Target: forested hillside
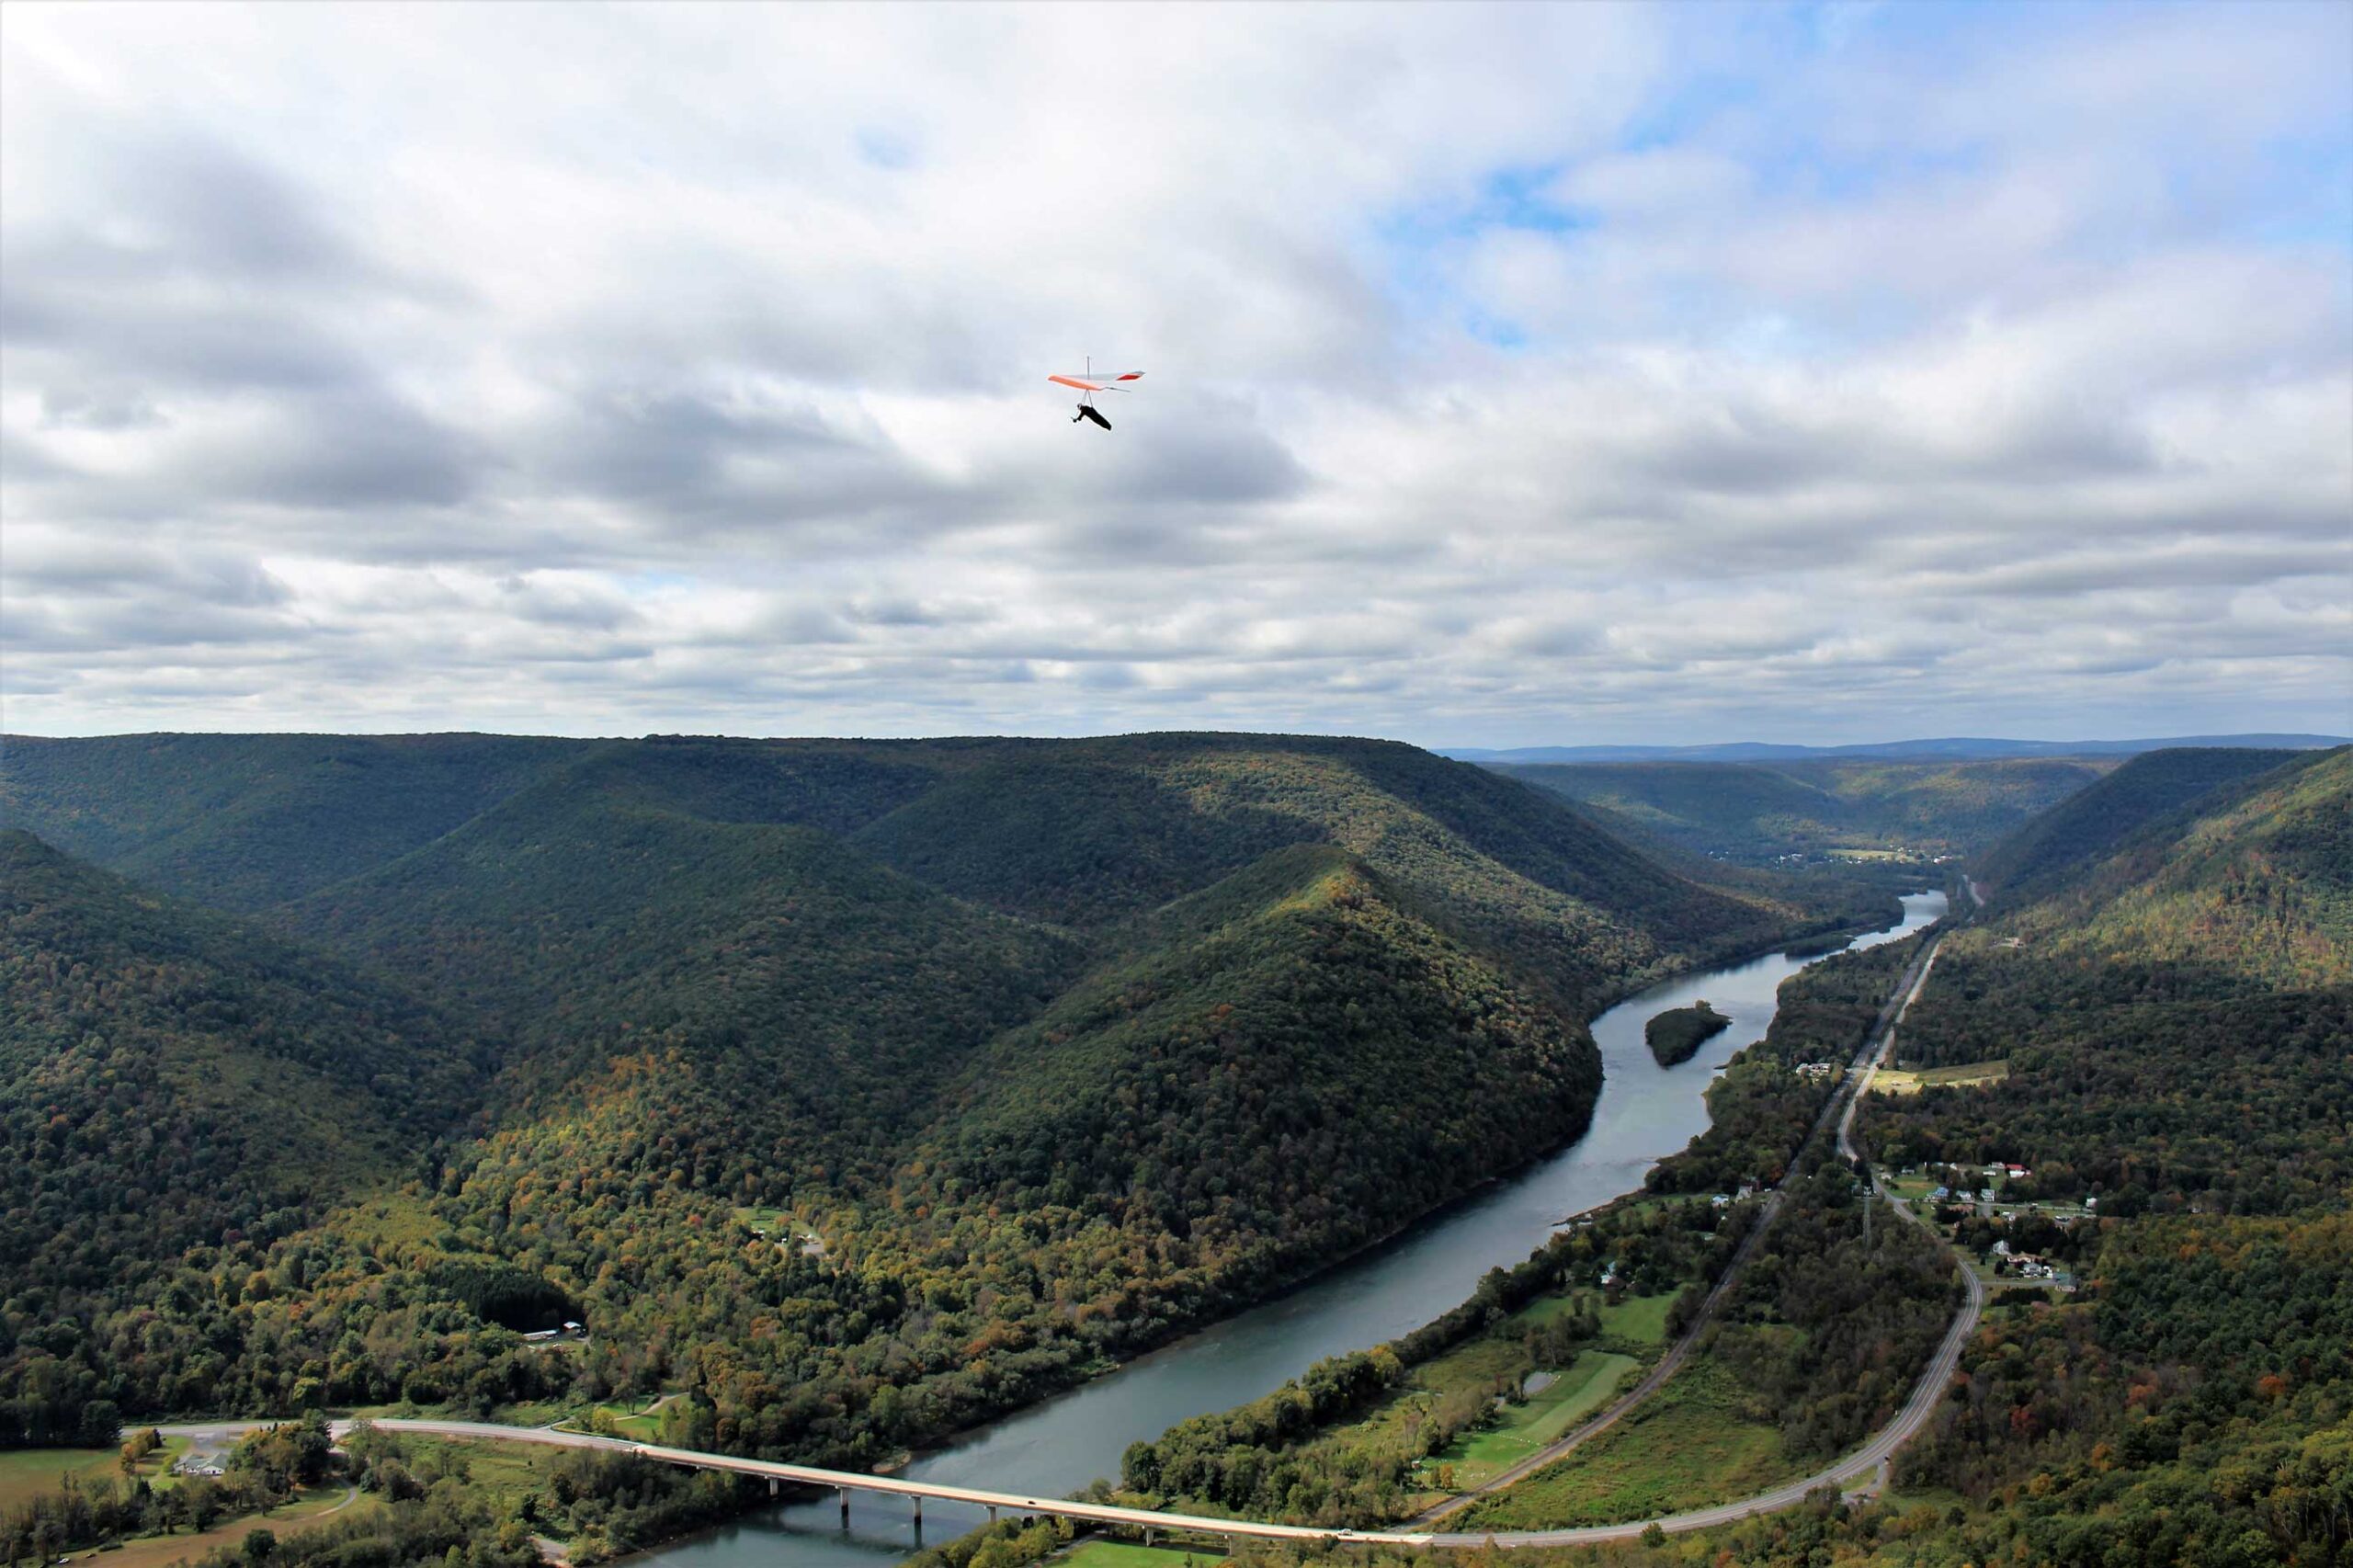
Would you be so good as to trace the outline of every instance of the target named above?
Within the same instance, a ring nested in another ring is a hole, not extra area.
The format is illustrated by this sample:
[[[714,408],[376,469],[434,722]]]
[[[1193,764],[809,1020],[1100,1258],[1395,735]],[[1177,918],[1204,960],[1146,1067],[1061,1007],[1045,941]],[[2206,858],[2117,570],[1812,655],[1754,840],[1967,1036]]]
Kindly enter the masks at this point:
[[[1181,1238],[1168,1256],[1225,1294],[1295,1272],[1300,1255],[1362,1244],[1456,1193],[1459,1171],[1533,1157],[1585,1115],[1599,1087],[1599,1067],[1578,1031],[1505,972],[1430,925],[1365,864],[1326,846],[1283,850],[1144,923],[1131,949],[969,1062],[938,1108],[922,1150],[924,1171],[892,1205],[947,1212],[961,1190],[1039,1217],[1003,1264],[1075,1248],[1105,1293],[1164,1294],[1154,1271],[1121,1279],[1123,1252],[1158,1233]]]
[[[196,1325],[204,1306],[222,1300],[268,1300],[274,1282],[256,1269],[265,1254],[301,1236],[352,1195],[388,1187],[469,1116],[481,1083],[471,1042],[429,1011],[385,986],[232,919],[160,900],[12,831],[0,844],[0,1444],[97,1428],[117,1403],[209,1404],[222,1359]]]
[[[26,1017],[71,1019],[27,1041],[6,1110],[28,1236],[72,1188],[112,1216],[81,1243],[102,1271],[112,1247],[145,1246],[157,1272],[119,1274],[74,1333],[11,1329],[0,1372],[18,1442],[104,1401],[127,1415],[399,1401],[485,1411],[547,1395],[689,1386],[703,1440],[864,1462],[1024,1400],[1362,1244],[1583,1128],[1598,1080],[1585,1014],[1668,968],[1853,918],[1853,892],[1728,891],[1661,868],[1538,791],[1401,745],[1285,737],[1148,736],[1095,742],[572,742],[187,737],[9,744],[0,756],[0,808],[133,875],[250,915],[256,926],[152,902],[19,835],[17,853],[101,915],[51,923],[13,974]],[[120,1051],[131,1032],[202,1016],[91,977],[169,961],[138,910],[298,982],[240,991],[206,1050]],[[147,1200],[141,1130],[76,1145],[54,1129],[129,1099],[170,1139],[199,1108],[224,1129],[173,1197],[193,1219],[123,1234]],[[535,1354],[512,1331],[573,1313],[593,1325],[585,1349]],[[393,1025],[346,1040],[329,1003],[354,989]],[[315,1143],[341,1150],[332,1180],[296,1153]],[[15,1324],[54,1303],[14,1291]],[[290,1066],[250,1066],[278,1040]]]
[[[2014,869],[1978,926],[1954,935],[1900,1040],[1905,1062],[1928,1068],[2003,1061],[2008,1074],[1999,1082],[1873,1103],[1870,1128],[1893,1158],[2022,1164],[2040,1195],[2095,1199],[2109,1214],[2192,1208],[2290,1211],[2345,1192],[2353,1168],[2353,751],[2305,755],[2250,777],[2205,753],[2141,756],[2062,811],[2076,820],[2055,832],[2040,824],[1992,859]],[[2222,780],[2178,803],[2204,778]]]
[[[2224,785],[2328,756],[2315,752],[2284,759],[2279,752],[2248,748],[2188,748],[2154,753],[2134,759],[1998,844],[1972,865],[1972,875],[2015,905],[2063,885],[2074,871],[2109,854],[2134,835]]]
[[[2353,1253],[2346,1244],[2353,1157],[2353,751],[2299,756],[2194,751],[2137,757],[1986,858],[1995,897],[1981,926],[1954,934],[1898,1041],[1904,1058],[1925,1064],[2003,1062],[2007,1076],[1869,1100],[1859,1134],[1887,1165],[2018,1165],[1988,1215],[1961,1215],[1955,1233],[1982,1256],[1996,1243],[2063,1260],[2086,1278],[2074,1296],[1998,1298],[1931,1433],[1899,1466],[1904,1482],[1958,1492],[1973,1509],[1913,1536],[1948,1543],[1956,1560],[2337,1562],[2353,1548],[2353,1454],[2343,1427],[2353,1390]]]
[[[1904,762],[1856,759],[1745,763],[1693,762],[1488,765],[1497,771],[1578,802],[1606,825],[1622,825],[1699,854],[1748,864],[1841,851],[1905,852],[1921,858],[1981,851],[2097,779],[2116,764],[2106,758],[2014,758],[1979,761]]]
[[[51,845],[155,889],[228,910],[249,911],[276,904],[392,858],[445,834],[597,742],[473,735],[363,736],[161,734],[60,740],[10,735],[0,748],[0,824],[28,830]]]

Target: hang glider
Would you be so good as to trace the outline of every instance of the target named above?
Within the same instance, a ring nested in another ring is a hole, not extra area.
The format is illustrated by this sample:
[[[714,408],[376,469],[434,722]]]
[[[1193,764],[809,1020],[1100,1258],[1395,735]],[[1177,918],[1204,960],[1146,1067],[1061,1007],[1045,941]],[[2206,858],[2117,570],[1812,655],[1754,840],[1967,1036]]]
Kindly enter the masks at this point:
[[[1051,382],[1079,390],[1082,393],[1073,423],[1087,420],[1107,430],[1111,428],[1109,422],[1093,406],[1092,398],[1097,392],[1134,390],[1129,384],[1141,380],[1144,372],[1133,371],[1098,378],[1092,372],[1090,357],[1088,371],[1080,375],[1060,374],[1051,375],[1047,379]]]

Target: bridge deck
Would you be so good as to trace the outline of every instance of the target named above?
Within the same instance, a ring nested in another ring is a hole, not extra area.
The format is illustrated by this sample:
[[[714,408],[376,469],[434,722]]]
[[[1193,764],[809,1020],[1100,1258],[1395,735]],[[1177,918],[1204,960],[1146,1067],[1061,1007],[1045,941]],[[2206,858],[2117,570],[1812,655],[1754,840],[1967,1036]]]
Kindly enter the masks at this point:
[[[960,1487],[887,1475],[849,1472],[693,1450],[632,1444],[631,1450],[646,1458],[691,1468],[725,1471],[791,1483],[930,1499],[1127,1526],[1230,1537],[1304,1541],[1331,1540],[1422,1546],[1432,1543],[1430,1534],[1330,1529],[1159,1512],[1107,1505]]]

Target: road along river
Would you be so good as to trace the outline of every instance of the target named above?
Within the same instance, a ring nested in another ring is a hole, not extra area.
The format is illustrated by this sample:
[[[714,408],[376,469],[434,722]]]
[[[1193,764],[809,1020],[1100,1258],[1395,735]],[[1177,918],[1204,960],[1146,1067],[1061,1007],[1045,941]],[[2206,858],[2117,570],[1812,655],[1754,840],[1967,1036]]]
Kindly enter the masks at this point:
[[[1372,1346],[1423,1324],[1467,1299],[1487,1269],[1520,1263],[1568,1217],[1640,1188],[1650,1165],[1682,1148],[1709,1124],[1703,1091],[1733,1053],[1761,1038],[1773,1017],[1779,983],[1812,961],[1776,954],[1681,977],[1638,994],[1604,1013],[1591,1024],[1606,1074],[1588,1132],[1564,1150],[1478,1192],[1370,1252],[1284,1295],[1134,1360],[1116,1372],[974,1432],[953,1447],[926,1455],[902,1472],[917,1480],[1055,1497],[1117,1472],[1124,1448],[1188,1417],[1256,1399],[1325,1356]],[[847,1530],[834,1498],[780,1506],[636,1560],[647,1568],[870,1568],[984,1523],[984,1513],[943,1503],[926,1505],[920,1535],[904,1501],[854,1494]],[[1734,1023],[1676,1068],[1658,1067],[1643,1039],[1643,1024],[1658,1012],[1704,998]],[[1907,895],[1901,924],[1857,941],[1865,947],[1910,935],[1946,913],[1943,893]]]

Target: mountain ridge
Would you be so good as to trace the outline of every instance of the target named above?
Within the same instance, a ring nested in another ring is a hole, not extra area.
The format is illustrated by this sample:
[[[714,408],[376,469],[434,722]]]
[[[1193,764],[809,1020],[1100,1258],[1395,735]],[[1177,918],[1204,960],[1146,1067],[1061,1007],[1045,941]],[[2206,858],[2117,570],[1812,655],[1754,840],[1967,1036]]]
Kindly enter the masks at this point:
[[[2245,747],[2282,750],[2324,749],[2349,743],[2353,737],[2281,733],[2056,742],[1979,737],[1949,737],[1820,746],[1780,743],[1720,743],[1691,745],[1557,745],[1511,748],[1430,747],[1440,756],[1477,763],[1759,762],[1837,758],[1875,758],[1888,760],[1934,760],[2124,756],[2179,747]]]

